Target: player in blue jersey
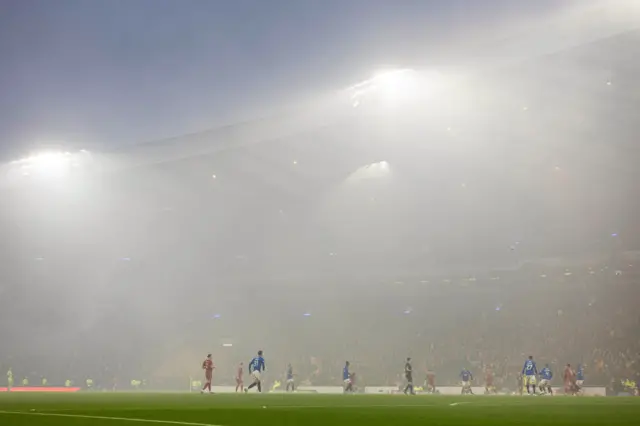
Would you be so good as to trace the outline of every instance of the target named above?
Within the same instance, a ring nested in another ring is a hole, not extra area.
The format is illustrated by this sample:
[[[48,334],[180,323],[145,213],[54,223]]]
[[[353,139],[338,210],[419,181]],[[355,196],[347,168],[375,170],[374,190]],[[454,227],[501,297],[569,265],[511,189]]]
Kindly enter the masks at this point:
[[[542,394],[548,394],[553,395],[553,393],[551,385],[551,381],[553,377],[553,374],[548,364],[546,364],[544,368],[540,372],[540,378],[539,389]]]
[[[526,386],[527,392],[530,395],[535,395],[536,393],[537,375],[538,373],[535,361],[533,360],[533,356],[529,356],[529,357],[525,362],[522,370],[522,374],[524,378],[524,382]],[[533,388],[533,393],[531,392],[531,388]]]
[[[473,380],[473,376],[471,372],[467,369],[465,368],[461,371],[460,375],[462,387],[461,394],[465,395],[466,394],[472,394],[473,396],[473,392],[471,387],[471,383]]]
[[[293,392],[295,389],[294,376],[292,366],[291,364],[288,364],[287,368],[286,377],[286,391],[289,392]]]
[[[584,371],[584,365],[579,363],[577,368],[576,375],[576,379],[575,383],[576,387],[576,394],[581,394],[582,392],[584,382],[585,378]]]
[[[259,350],[257,356],[252,359],[249,364],[249,375],[253,378],[253,382],[246,389],[245,387],[245,392],[252,388],[257,386],[258,392],[261,392],[261,376],[265,369],[265,361],[263,357],[263,350]]]
[[[353,392],[353,388],[352,373],[351,375],[349,368],[350,368],[350,364],[347,360],[343,369],[343,373],[342,377],[343,379],[343,383],[344,393],[351,392]]]

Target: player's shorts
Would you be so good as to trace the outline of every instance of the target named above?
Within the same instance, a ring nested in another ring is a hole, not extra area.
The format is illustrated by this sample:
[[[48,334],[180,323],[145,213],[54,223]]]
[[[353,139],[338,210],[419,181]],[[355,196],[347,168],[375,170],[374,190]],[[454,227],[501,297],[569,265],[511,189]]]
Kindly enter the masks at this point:
[[[251,373],[251,375],[255,382],[260,382],[261,380],[261,372],[257,370],[253,370]]]
[[[468,381],[465,381],[461,382],[462,387],[465,388],[469,388],[471,387],[471,383]]]
[[[525,386],[536,385],[537,381],[537,380],[535,375],[526,375],[528,376],[524,376],[524,382]]]
[[[294,379],[290,378],[292,379],[287,379],[286,383],[288,384],[292,384],[294,383]]]
[[[576,380],[576,382],[575,382],[577,386],[582,387],[584,383],[584,380]]]
[[[347,380],[346,378],[343,382],[344,386],[348,386],[347,385],[351,384],[351,380],[349,377]]]
[[[213,372],[211,371],[206,371],[205,374],[205,379],[207,383],[211,382],[212,380]]]
[[[550,384],[550,380],[546,379],[541,379],[539,383],[539,386],[542,387],[548,387]]]

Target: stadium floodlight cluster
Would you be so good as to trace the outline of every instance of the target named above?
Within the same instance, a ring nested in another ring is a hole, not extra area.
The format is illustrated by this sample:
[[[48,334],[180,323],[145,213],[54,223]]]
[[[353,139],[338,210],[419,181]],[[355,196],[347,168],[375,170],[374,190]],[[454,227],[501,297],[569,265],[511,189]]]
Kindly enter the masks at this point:
[[[369,179],[373,179],[382,178],[386,176],[390,175],[391,171],[390,164],[386,161],[379,161],[361,167],[355,171],[347,177],[346,182],[352,182]]]
[[[19,178],[23,178],[38,177],[47,179],[63,177],[70,173],[72,170],[86,167],[91,162],[92,156],[88,151],[84,150],[74,152],[64,151],[46,151],[34,154],[24,158],[10,162],[5,168],[7,169],[6,177],[12,180]]]
[[[396,69],[376,73],[370,78],[349,87],[347,91],[350,97],[351,104],[354,108],[359,107],[365,102],[379,105],[383,107],[404,106],[412,102],[418,101],[433,95],[434,89],[445,87],[441,74],[433,71],[418,71],[411,69]]]
[[[351,86],[347,89],[351,96],[352,105],[357,108],[365,98],[379,94],[385,97],[394,97],[404,95],[409,91],[414,89],[411,78],[414,74],[414,70],[404,69],[395,70],[377,73],[371,78]]]

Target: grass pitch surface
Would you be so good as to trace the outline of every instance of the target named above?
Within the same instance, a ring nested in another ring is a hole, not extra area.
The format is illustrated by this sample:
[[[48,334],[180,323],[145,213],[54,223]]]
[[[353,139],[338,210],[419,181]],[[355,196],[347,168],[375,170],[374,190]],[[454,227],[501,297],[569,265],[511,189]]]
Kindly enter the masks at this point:
[[[347,425],[390,426],[426,424],[435,425],[584,425],[624,425],[637,424],[640,414],[640,398],[546,397],[457,396],[353,395],[268,394],[223,394],[213,395],[149,393],[15,394],[0,394],[0,426],[74,426],[87,425],[110,426],[123,425],[177,425],[256,426],[283,425],[326,426]]]

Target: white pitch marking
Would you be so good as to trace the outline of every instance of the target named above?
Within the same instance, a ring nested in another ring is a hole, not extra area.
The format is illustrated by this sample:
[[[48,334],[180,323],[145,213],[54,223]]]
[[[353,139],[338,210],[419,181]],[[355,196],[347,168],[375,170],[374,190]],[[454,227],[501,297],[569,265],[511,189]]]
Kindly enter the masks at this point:
[[[456,406],[464,404],[470,404],[473,402],[455,402],[448,405],[452,406]]]
[[[72,418],[89,419],[101,420],[122,421],[147,423],[166,424],[189,426],[220,426],[210,424],[187,422],[147,419],[113,417],[71,414],[51,413],[31,412],[9,411],[0,411],[0,414],[21,415],[39,416],[58,417]]]
[[[435,404],[384,404],[380,405],[376,404],[377,405],[272,405],[268,408],[300,409],[312,408],[310,409],[329,408],[347,408],[351,409],[358,408],[395,408],[410,408],[414,407],[418,408],[427,407],[432,407],[437,405]]]

